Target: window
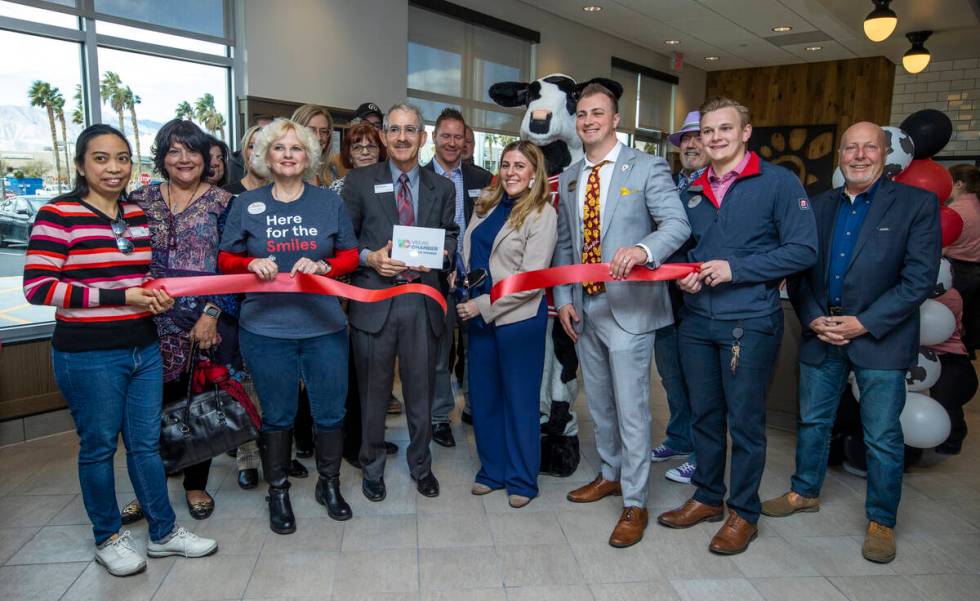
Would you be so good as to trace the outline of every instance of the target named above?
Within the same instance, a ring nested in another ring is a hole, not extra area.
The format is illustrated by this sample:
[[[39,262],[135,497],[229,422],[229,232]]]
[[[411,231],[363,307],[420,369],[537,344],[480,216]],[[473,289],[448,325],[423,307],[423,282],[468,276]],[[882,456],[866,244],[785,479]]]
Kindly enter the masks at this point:
[[[0,203],[0,339],[4,342],[50,334],[54,308],[29,305],[23,297],[21,281],[27,238],[39,205],[69,188],[74,177],[74,142],[83,127],[96,122],[108,123],[123,130],[141,159],[140,169],[134,169],[134,175],[151,170],[150,146],[159,127],[177,115],[178,105],[186,101],[191,119],[220,138],[228,139],[232,124],[230,83],[234,37],[230,0],[26,0],[22,2],[0,0],[0,55],[8,58],[0,63]]]
[[[623,94],[620,101],[620,119],[619,136],[622,142],[638,150],[663,157],[667,156],[666,134],[672,130],[677,78],[615,57],[612,60],[612,77],[623,86]]]
[[[504,108],[493,103],[488,94],[489,87],[494,83],[502,81],[528,81],[531,70],[531,42],[503,33],[466,22],[414,6],[409,6],[408,72],[407,88],[410,98],[422,108],[426,121],[433,122],[443,107],[452,106],[462,111],[468,125],[476,129],[502,134],[517,134],[524,111]]]

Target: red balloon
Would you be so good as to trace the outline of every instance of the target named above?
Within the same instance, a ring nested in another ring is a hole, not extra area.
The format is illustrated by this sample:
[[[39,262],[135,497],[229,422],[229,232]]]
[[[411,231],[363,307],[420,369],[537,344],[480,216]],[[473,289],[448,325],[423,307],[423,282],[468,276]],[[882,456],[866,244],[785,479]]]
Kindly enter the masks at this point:
[[[940,203],[944,203],[950,195],[953,185],[952,177],[946,169],[931,159],[914,159],[908,167],[895,177],[895,181],[908,185],[920,188],[935,193]]]
[[[962,217],[953,209],[944,205],[940,210],[940,220],[942,235],[942,247],[944,248],[955,242],[961,236],[964,225]]]

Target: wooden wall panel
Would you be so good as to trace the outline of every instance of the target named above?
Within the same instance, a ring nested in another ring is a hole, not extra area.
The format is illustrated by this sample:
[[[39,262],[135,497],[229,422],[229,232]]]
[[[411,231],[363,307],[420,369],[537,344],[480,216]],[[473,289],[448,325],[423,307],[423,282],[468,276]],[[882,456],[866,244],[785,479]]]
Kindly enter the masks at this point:
[[[66,407],[65,401],[62,397],[55,382],[51,362],[51,344],[49,340],[9,344],[0,347],[0,421],[44,412]]]
[[[883,57],[708,72],[707,77],[706,96],[723,95],[732,97],[751,109],[755,126],[838,124],[838,137],[849,126],[858,121],[867,120],[883,125],[889,124],[895,69],[895,65]]]

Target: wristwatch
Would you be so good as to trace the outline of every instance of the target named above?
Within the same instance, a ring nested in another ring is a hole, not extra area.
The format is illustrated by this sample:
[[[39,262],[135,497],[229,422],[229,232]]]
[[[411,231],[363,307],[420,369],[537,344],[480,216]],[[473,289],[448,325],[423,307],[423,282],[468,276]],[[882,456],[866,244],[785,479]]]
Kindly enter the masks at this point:
[[[215,305],[211,304],[207,304],[204,309],[203,313],[211,318],[218,319],[221,313],[221,309]]]

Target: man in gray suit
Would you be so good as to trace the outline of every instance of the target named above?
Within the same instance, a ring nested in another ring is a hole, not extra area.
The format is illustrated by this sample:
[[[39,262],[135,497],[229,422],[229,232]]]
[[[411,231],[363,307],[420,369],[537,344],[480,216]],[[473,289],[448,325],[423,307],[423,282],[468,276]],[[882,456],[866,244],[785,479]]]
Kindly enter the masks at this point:
[[[407,456],[411,476],[421,494],[432,497],[439,495],[439,483],[431,471],[431,409],[437,341],[445,330],[445,318],[439,306],[426,296],[410,294],[375,303],[351,302],[349,313],[351,336],[360,389],[363,433],[360,460],[363,472],[362,491],[369,500],[380,501],[387,496],[383,478],[385,462],[384,423],[394,375],[394,364],[397,357],[410,438]],[[393,225],[408,225],[445,229],[445,269],[456,251],[459,228],[454,219],[456,191],[449,180],[419,166],[418,153],[426,138],[421,110],[412,105],[399,103],[390,109],[384,119],[382,140],[388,152],[389,161],[350,171],[346,177],[343,196],[359,240],[360,266],[352,276],[352,285],[370,289],[384,289],[415,281],[442,290],[438,272],[405,264],[390,257]]]
[[[567,494],[570,502],[593,502],[609,495],[623,495],[624,510],[608,541],[613,547],[627,547],[641,540],[648,521],[646,507],[651,445],[650,372],[655,330],[674,321],[665,284],[654,282],[588,283],[555,287],[554,296],[563,328],[576,343],[589,409],[595,423],[597,449],[601,460],[601,472],[593,482]],[[584,147],[585,158],[562,172],[559,182],[558,240],[555,263],[559,265],[609,262],[611,276],[623,280],[637,264],[655,269],[684,244],[691,231],[666,162],[620,144],[615,134],[619,121],[617,92],[622,88],[610,80],[594,80],[583,87],[577,105],[576,128]]]

